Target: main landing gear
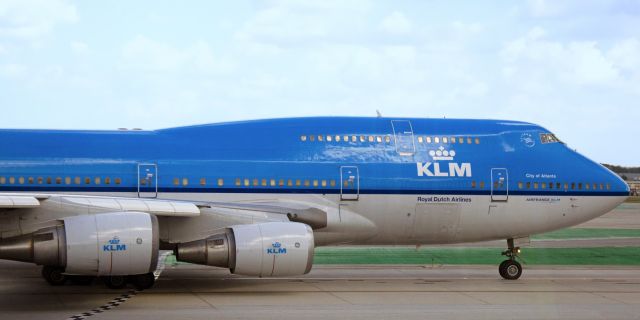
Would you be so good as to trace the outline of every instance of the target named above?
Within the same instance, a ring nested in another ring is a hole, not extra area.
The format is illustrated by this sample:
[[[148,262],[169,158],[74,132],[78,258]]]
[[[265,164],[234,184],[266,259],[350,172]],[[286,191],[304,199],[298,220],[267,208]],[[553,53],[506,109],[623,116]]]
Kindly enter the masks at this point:
[[[147,273],[145,274],[122,276],[107,276],[101,277],[102,280],[108,288],[115,289],[121,289],[125,287],[129,284],[133,285],[138,290],[142,290],[150,288],[154,285],[155,277],[153,273]],[[51,266],[44,266],[42,270],[42,276],[51,286],[61,286],[69,282],[76,285],[90,285],[96,277],[90,276],[68,275],[64,274],[64,268]]]
[[[516,280],[521,277],[522,271],[522,266],[516,259],[520,252],[520,248],[514,246],[514,239],[507,239],[508,249],[501,253],[509,258],[502,262],[499,266],[499,273],[504,279],[509,280]]]

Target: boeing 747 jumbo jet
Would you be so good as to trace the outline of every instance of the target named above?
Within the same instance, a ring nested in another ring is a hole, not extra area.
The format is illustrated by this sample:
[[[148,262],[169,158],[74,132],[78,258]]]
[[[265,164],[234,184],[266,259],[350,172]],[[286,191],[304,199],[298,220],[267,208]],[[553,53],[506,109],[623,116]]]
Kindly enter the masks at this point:
[[[41,264],[43,277],[54,286],[86,276],[101,276],[109,287],[120,288],[130,283],[139,288],[151,288],[160,250],[173,250],[178,261],[228,268],[234,274],[265,277],[301,275],[310,272],[316,245],[400,245],[441,244],[506,239],[505,261],[499,265],[499,274],[506,279],[518,279],[523,271],[518,259],[519,246],[528,243],[529,236],[579,224],[608,212],[626,199],[630,189],[617,175],[567,147],[549,131],[535,124],[514,121],[319,117],[234,122],[156,130],[78,131],[44,130],[0,130],[0,258]]]

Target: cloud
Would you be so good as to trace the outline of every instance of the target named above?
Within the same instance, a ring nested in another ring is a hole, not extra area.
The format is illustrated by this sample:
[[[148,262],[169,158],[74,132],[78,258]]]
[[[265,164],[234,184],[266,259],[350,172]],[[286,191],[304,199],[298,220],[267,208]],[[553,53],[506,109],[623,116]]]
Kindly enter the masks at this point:
[[[34,40],[50,33],[58,23],[75,23],[78,19],[77,11],[75,6],[63,0],[5,0],[0,2],[0,20],[2,23],[0,26],[0,37],[9,37],[13,38]]]
[[[546,31],[539,27],[534,27],[525,36],[509,42],[502,48],[501,55],[506,63],[503,69],[503,74],[508,77],[523,79],[531,79],[547,83],[551,80],[579,86],[586,85],[610,85],[619,79],[619,73],[613,62],[608,57],[597,41],[570,41],[566,43],[546,39]]]
[[[411,32],[412,28],[412,24],[410,20],[402,13],[397,11],[395,11],[384,18],[380,24],[380,28],[384,31],[390,34],[406,34]]]
[[[72,41],[70,44],[71,51],[75,54],[78,55],[85,55],[89,53],[89,47],[86,43],[78,41]]]
[[[0,65],[0,76],[6,77],[9,78],[22,78],[27,75],[27,67],[24,65],[15,63],[12,63],[8,64]]]
[[[166,43],[154,40],[141,35],[139,35],[125,44],[122,50],[122,60],[121,67],[128,69],[139,69],[149,71],[167,72],[200,73],[208,74],[215,73],[227,73],[232,69],[232,65],[227,61],[221,59],[214,56],[213,51],[209,44],[203,41],[197,41],[189,46],[184,48],[179,48]]]

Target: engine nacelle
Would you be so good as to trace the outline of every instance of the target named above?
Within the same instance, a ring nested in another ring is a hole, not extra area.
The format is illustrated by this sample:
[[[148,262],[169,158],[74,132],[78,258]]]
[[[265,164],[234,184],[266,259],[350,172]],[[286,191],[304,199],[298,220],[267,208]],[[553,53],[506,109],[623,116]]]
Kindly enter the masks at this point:
[[[176,260],[193,263],[228,268],[235,274],[264,277],[275,276],[289,276],[306,274],[311,270],[314,252],[314,241],[312,228],[305,224],[292,222],[273,222],[267,223],[231,226],[212,236],[205,239],[178,244],[175,250]]]
[[[63,219],[63,225],[40,230],[32,234],[0,240],[0,259],[7,259],[65,268],[65,273],[81,275],[133,275],[153,272],[156,268],[159,249],[158,223],[156,217],[147,213],[139,212],[117,212],[91,215],[74,216]]]

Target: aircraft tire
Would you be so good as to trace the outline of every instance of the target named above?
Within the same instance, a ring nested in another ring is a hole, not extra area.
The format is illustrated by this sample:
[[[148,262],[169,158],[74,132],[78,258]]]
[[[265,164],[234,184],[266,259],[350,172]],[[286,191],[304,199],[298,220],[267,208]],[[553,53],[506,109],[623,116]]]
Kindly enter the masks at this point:
[[[509,260],[504,260],[506,261],[501,262],[498,269],[499,273],[501,277],[506,278],[505,273],[505,267]]]
[[[127,283],[126,278],[125,276],[105,276],[104,278],[103,276],[103,281],[108,288],[113,289],[121,289],[125,287]]]
[[[145,273],[147,274],[142,274],[130,276],[130,281],[134,286],[137,290],[142,290],[151,288],[154,284],[155,280],[155,277],[153,273]]]
[[[501,264],[503,272],[504,273],[500,275],[505,279],[508,280],[515,280],[519,279],[522,273],[522,268],[521,264],[514,260],[505,260],[503,265]]]
[[[63,285],[67,282],[68,278],[67,276],[63,274],[64,271],[65,270],[59,267],[48,266],[44,266],[42,270],[42,275],[45,280],[52,286],[59,286]]]

